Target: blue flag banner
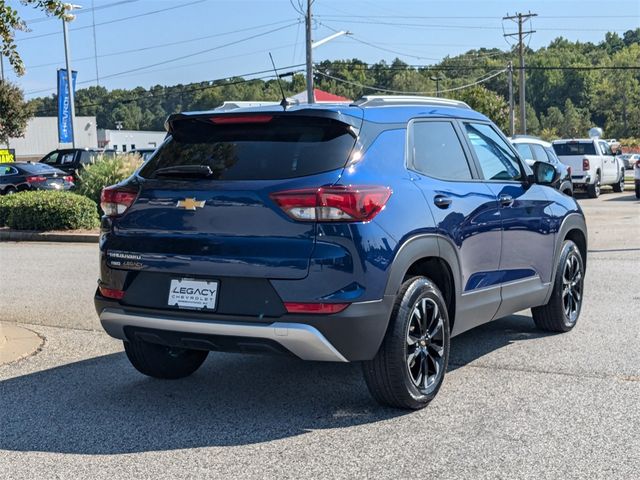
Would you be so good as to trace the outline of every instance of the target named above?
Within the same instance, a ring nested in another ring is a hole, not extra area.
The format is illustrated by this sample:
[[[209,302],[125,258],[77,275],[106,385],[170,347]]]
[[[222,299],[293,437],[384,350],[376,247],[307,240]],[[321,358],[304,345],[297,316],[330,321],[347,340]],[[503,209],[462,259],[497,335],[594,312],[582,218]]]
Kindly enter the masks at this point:
[[[59,143],[69,143],[73,142],[73,137],[71,119],[70,102],[68,88],[68,78],[66,69],[61,69],[57,71],[58,81],[58,129]],[[73,86],[74,96],[75,94],[77,72],[72,70]]]

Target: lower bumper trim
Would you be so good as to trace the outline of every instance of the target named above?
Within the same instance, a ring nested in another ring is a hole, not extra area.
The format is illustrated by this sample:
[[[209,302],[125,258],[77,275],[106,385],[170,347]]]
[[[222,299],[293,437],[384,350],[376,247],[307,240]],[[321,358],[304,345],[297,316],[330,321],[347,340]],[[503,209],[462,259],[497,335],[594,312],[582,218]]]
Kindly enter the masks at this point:
[[[277,322],[266,324],[260,324],[233,322],[207,321],[194,321],[173,317],[157,315],[149,315],[126,313],[123,309],[111,308],[105,308],[100,315],[100,320],[105,331],[113,337],[123,340],[127,338],[123,327],[135,327],[184,332],[207,335],[222,335],[242,337],[268,339],[278,343],[295,355],[304,360],[342,362],[348,361],[326,338],[322,333],[313,326],[299,323]]]

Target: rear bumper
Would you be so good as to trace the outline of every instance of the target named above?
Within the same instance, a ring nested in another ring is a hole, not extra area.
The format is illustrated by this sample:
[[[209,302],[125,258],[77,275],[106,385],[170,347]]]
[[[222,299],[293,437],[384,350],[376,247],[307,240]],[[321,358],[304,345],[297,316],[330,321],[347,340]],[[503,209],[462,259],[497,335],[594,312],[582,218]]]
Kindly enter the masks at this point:
[[[585,185],[593,183],[592,178],[590,174],[586,174],[588,175],[573,175],[572,178],[572,182],[574,186],[578,186]]]
[[[385,334],[394,300],[392,295],[378,301],[354,303],[341,313],[326,316],[304,315],[286,315],[276,318],[260,318],[202,313],[196,312],[127,307],[115,301],[96,295],[95,304],[102,326],[108,334],[115,338],[128,341],[134,330],[159,331],[158,341],[175,346],[196,345],[203,349],[226,351],[244,351],[243,347],[253,343],[257,340],[274,343],[303,360],[340,362],[368,360],[375,356]]]

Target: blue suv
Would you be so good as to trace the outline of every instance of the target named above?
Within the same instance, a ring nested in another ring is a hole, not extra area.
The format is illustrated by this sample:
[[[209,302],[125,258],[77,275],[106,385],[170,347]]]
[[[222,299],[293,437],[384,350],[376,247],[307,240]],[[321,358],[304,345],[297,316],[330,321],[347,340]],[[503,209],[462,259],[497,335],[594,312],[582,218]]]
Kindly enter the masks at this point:
[[[123,340],[127,356],[136,369],[151,377],[173,379],[190,375],[203,363],[209,351],[286,354],[313,361],[362,362],[365,379],[372,396],[382,404],[413,409],[425,407],[443,384],[452,337],[481,324],[531,307],[537,327],[563,333],[574,327],[581,311],[587,249],[587,233],[584,216],[574,200],[549,187],[558,179],[554,166],[540,162],[529,167],[491,120],[460,102],[438,98],[367,96],[352,104],[306,105],[173,114],[167,120],[168,139],[130,179],[102,191],[101,274],[94,302],[102,324],[111,336]]]

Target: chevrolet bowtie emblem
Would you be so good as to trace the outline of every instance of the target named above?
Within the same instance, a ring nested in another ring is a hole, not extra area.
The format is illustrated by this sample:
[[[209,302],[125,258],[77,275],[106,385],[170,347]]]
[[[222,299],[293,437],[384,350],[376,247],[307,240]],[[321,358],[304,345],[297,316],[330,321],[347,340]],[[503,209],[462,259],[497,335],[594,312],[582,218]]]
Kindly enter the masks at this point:
[[[203,208],[205,204],[205,201],[198,201],[194,198],[185,198],[184,200],[180,200],[178,201],[176,206],[180,208],[184,208],[186,210],[196,210],[196,208]]]

